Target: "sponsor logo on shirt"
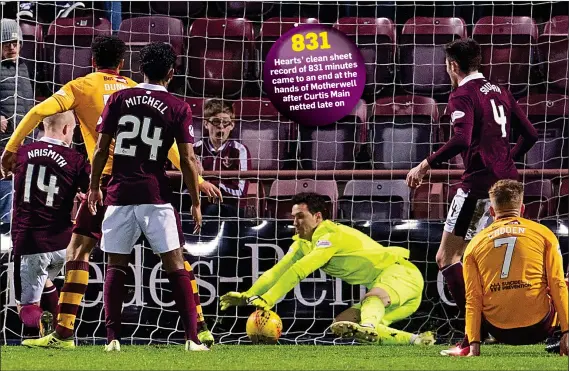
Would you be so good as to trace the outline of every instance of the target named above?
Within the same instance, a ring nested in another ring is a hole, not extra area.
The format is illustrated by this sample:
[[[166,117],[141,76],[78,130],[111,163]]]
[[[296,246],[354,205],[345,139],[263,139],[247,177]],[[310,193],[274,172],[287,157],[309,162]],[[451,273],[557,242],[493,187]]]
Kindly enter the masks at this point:
[[[189,133],[192,138],[194,137],[194,132],[193,125],[190,125],[188,129]]]
[[[332,243],[330,241],[326,240],[318,240],[316,244],[316,247],[319,248],[326,248],[332,246]]]
[[[55,93],[55,94],[65,97],[66,97],[66,93],[61,89],[59,90]]]
[[[115,77],[115,80],[120,83],[127,84],[127,80],[123,77],[121,76],[117,76],[119,77]]]
[[[461,118],[465,116],[465,113],[462,111],[454,111],[451,115],[451,123],[454,123],[454,121]]]

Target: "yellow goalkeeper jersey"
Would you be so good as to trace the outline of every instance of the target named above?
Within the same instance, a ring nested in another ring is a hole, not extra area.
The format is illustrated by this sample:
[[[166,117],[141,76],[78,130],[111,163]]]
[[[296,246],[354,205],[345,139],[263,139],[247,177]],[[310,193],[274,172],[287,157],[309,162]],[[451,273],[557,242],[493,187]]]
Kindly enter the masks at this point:
[[[272,268],[264,273],[247,292],[248,296],[261,295],[270,302],[274,303],[288,292],[311,273],[321,268],[324,272],[335,278],[339,278],[351,285],[363,285],[370,289],[376,279],[384,269],[409,257],[409,250],[399,247],[384,247],[365,234],[353,228],[326,220],[319,225],[313,234],[312,241],[301,239],[297,234],[293,238],[294,242],[285,256]]]
[[[46,117],[69,110],[73,110],[79,122],[80,129],[84,140],[89,160],[91,163],[98,136],[96,129],[97,123],[102,113],[108,99],[114,92],[137,85],[133,80],[119,75],[113,70],[102,69],[95,72],[68,82],[58,91],[46,100],[35,106],[25,115],[15,130],[6,146],[6,150],[15,153],[24,140],[38,125]],[[177,146],[173,145],[168,154],[168,158],[176,168],[180,169],[180,158]],[[114,140],[109,151],[109,157],[102,174],[111,175],[114,147]],[[201,184],[203,179],[199,176]]]

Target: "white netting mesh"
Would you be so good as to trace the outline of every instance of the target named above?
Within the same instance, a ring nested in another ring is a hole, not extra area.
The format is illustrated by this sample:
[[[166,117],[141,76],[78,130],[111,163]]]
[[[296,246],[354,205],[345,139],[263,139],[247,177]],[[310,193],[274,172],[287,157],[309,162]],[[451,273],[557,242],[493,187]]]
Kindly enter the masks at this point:
[[[520,166],[526,186],[527,217],[544,221],[567,245],[568,185],[567,175],[568,103],[568,11],[566,2],[457,2],[441,3],[349,2],[154,2],[84,2],[85,7],[43,2],[1,2],[1,18],[19,19],[24,38],[21,58],[29,70],[29,78],[19,76],[17,81],[27,81],[36,101],[48,96],[69,80],[91,72],[90,43],[96,34],[116,34],[128,44],[123,75],[142,81],[137,60],[139,50],[149,41],[168,41],[179,54],[176,73],[169,90],[190,102],[194,115],[196,138],[208,138],[202,121],[204,100],[217,96],[233,105],[236,117],[232,138],[247,146],[251,159],[246,172],[228,171],[222,169],[243,169],[230,158],[219,159],[220,168],[206,170],[207,178],[229,187],[240,180],[248,180],[242,203],[228,196],[226,201],[242,210],[211,208],[201,238],[191,236],[190,199],[180,186],[179,175],[173,172],[177,208],[181,211],[191,260],[199,280],[202,304],[208,324],[220,342],[245,340],[245,321],[252,308],[219,312],[218,297],[230,290],[244,291],[259,274],[272,266],[287,250],[293,233],[288,220],[291,194],[309,189],[329,196],[331,217],[361,229],[381,243],[409,247],[412,259],[424,273],[426,284],[421,307],[412,317],[396,326],[414,331],[436,330],[442,339],[460,335],[464,327],[434,262],[448,206],[456,191],[462,165],[457,157],[445,169],[433,171],[428,183],[411,192],[404,182],[405,173],[449,138],[450,126],[444,111],[450,89],[442,45],[455,38],[472,36],[483,45],[483,74],[499,83],[508,85],[540,133],[540,140]],[[279,114],[262,91],[263,60],[279,35],[301,23],[319,22],[338,28],[356,42],[366,62],[367,84],[361,101],[351,114],[332,126],[316,128],[300,127]],[[135,250],[123,315],[125,340],[163,342],[180,340],[183,335],[164,274],[150,250],[141,246]],[[284,341],[332,343],[325,330],[336,315],[358,301],[364,291],[333,279],[318,271],[305,280],[276,307],[284,322]],[[95,250],[91,260],[91,282],[77,321],[77,337],[88,342],[103,340],[105,335],[102,294],[105,266],[102,252]],[[1,303],[2,341],[17,341],[26,333],[17,317],[11,278],[13,272],[9,233],[2,235]],[[26,111],[18,111],[18,99],[24,98],[19,83],[13,92],[2,90],[17,80],[4,74],[4,61],[0,81],[0,107],[10,123],[15,125]],[[0,130],[0,143],[6,143],[10,130]],[[77,135],[76,148],[83,149],[81,135]],[[4,190],[0,202],[9,199]],[[3,233],[10,226],[2,223]],[[55,283],[61,288],[62,276]]]

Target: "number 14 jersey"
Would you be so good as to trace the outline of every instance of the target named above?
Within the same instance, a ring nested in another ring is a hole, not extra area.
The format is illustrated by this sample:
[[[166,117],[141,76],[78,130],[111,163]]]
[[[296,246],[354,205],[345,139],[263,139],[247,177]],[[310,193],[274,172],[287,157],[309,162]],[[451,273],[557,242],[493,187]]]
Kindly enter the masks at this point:
[[[193,144],[194,140],[191,109],[186,102],[173,96],[163,86],[148,84],[140,84],[135,87],[117,92],[111,96],[97,126],[97,132],[112,136],[115,140],[113,167],[107,189],[105,205],[122,205],[163,204],[171,202],[171,191],[165,168],[168,152],[175,140],[178,144],[187,143]]]

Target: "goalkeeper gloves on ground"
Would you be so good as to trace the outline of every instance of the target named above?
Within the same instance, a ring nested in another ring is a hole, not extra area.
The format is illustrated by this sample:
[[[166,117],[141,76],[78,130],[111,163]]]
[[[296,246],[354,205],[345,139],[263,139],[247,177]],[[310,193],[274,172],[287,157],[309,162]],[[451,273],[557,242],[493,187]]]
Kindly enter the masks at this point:
[[[233,306],[243,306],[247,304],[247,300],[249,299],[249,295],[245,293],[235,292],[229,292],[220,297],[220,302],[221,310],[223,311]]]
[[[265,299],[261,296],[252,296],[247,300],[247,304],[250,305],[257,307],[257,308],[265,311],[269,311],[274,305],[273,303],[270,303]]]

